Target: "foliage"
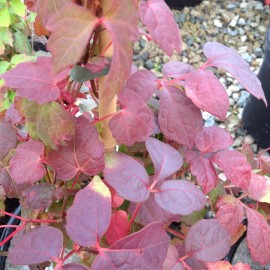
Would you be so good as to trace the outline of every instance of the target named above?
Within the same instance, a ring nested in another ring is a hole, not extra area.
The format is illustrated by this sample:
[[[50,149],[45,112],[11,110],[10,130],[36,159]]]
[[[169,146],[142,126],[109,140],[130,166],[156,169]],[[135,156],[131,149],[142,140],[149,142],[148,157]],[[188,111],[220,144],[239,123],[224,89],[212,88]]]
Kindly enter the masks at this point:
[[[28,7],[37,11],[35,26],[36,31],[41,29],[49,35],[47,47],[52,56],[39,56],[31,63],[25,57],[19,65],[12,65],[14,55],[7,52],[13,47],[18,34],[9,32],[14,28],[14,15],[23,25],[25,13],[21,14],[20,1],[10,1],[0,0],[1,25],[0,44],[5,44],[5,50],[0,51],[2,59],[8,59],[6,68],[0,78],[4,80],[4,85],[1,89],[2,96],[17,92],[14,101],[0,114],[0,182],[7,197],[18,197],[24,209],[20,224],[12,234],[0,243],[2,245],[15,235],[14,247],[7,253],[12,264],[38,264],[53,260],[56,269],[212,269],[236,269],[249,270],[249,266],[240,263],[234,266],[222,260],[232,246],[247,229],[247,241],[253,260],[263,265],[270,262],[270,228],[268,224],[270,198],[269,161],[261,152],[256,158],[248,146],[244,146],[242,153],[231,148],[233,139],[227,131],[217,126],[204,128],[201,110],[208,112],[225,121],[229,104],[225,89],[215,75],[215,68],[220,68],[228,72],[254,96],[267,103],[260,83],[247,64],[234,50],[216,42],[207,42],[202,49],[207,60],[197,69],[184,62],[172,61],[162,67],[163,78],[158,78],[150,71],[132,69],[132,44],[141,34],[154,41],[169,55],[181,51],[181,37],[171,12],[163,0],[113,0],[96,1],[48,0],[25,1]],[[104,135],[109,129],[118,146],[117,151],[106,146],[108,138]],[[117,96],[117,110],[103,116],[101,111],[115,101]],[[66,263],[71,254],[79,254],[82,263]],[[181,223],[177,231],[169,225],[174,221]],[[138,27],[139,19],[145,25],[149,34]],[[112,40],[104,44],[104,33]],[[65,247],[71,247],[71,251],[64,257]],[[215,217],[206,219],[210,212],[215,212]],[[1,214],[13,216],[2,209]],[[244,219],[248,220],[248,226],[244,226]]]

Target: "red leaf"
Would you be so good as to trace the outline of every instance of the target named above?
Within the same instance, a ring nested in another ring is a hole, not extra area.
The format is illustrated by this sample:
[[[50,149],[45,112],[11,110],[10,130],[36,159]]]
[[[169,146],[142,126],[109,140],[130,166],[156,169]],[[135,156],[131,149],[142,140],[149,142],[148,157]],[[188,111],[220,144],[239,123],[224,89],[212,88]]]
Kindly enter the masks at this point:
[[[24,190],[29,187],[30,187],[31,184],[27,182],[27,183],[20,184],[16,184],[14,180],[10,177],[10,175],[8,171],[8,168],[1,165],[0,166],[0,183],[4,189],[5,193],[5,195],[9,198],[20,198],[22,194],[23,190]]]
[[[169,212],[162,209],[157,203],[152,192],[150,195],[148,199],[142,203],[141,207],[140,208],[136,217],[136,221],[144,226],[157,221],[161,222],[164,224],[170,225],[172,222],[176,221],[176,223],[180,219],[178,215],[175,215]],[[137,205],[138,204],[132,203],[131,203],[129,207],[129,215],[133,215],[134,212]]]
[[[147,151],[148,151],[155,168],[155,177],[160,180],[165,178],[171,175],[181,168],[183,164],[183,159],[179,152],[175,149],[169,145],[162,142],[154,138],[149,137],[146,141],[146,145]]]
[[[173,14],[167,5],[163,0],[153,0],[149,1],[141,1],[139,4],[139,11],[142,22],[146,25],[149,32],[152,38],[167,54],[171,56],[175,50],[180,53],[182,44],[178,26],[174,20]]]
[[[133,202],[139,202],[147,200],[149,196],[150,192],[148,188],[149,180],[149,176],[144,168],[139,162],[132,158],[128,156],[121,153],[113,153],[111,154],[107,154],[106,159],[106,163],[105,168],[103,172],[105,181],[111,185],[121,197],[122,197]]]
[[[194,69],[192,66],[186,63],[177,61],[170,61],[163,66],[162,71],[163,75],[166,77],[178,78],[178,77],[191,73]]]
[[[160,207],[165,210],[171,213],[175,214],[186,215],[190,215],[193,211],[200,210],[203,208],[207,201],[205,196],[200,189],[190,182],[185,180],[170,180],[164,182],[161,186],[159,191],[155,193],[155,198]]]
[[[130,146],[137,142],[143,142],[151,135],[154,128],[154,117],[153,113],[145,104],[141,97],[132,91],[125,89],[127,100],[126,109],[122,110],[117,114],[110,119],[109,123],[109,127],[111,131],[113,136],[119,144],[125,144]]]
[[[52,101],[56,100],[60,94],[60,90],[57,85],[57,83],[54,79],[52,72],[52,62],[51,58],[47,57],[38,57],[36,63],[29,62],[25,62],[18,65],[13,69],[8,71],[0,76],[0,78],[4,79],[6,87],[16,88],[17,95],[23,97],[27,98],[28,100],[35,101],[40,104],[43,104]]]
[[[180,262],[179,261],[179,256],[178,251],[175,246],[171,245],[169,245],[168,252],[167,251],[167,256],[163,264],[163,270],[183,270],[185,269],[182,263]]]
[[[219,166],[220,168],[225,174],[228,180],[232,182],[234,184],[244,189],[248,188],[251,175],[251,170],[252,170],[251,166],[247,161],[245,156],[239,152],[235,150],[225,150],[218,152],[213,155],[210,160]]]
[[[218,183],[218,177],[215,169],[209,160],[198,155],[196,152],[192,151],[186,151],[186,161],[191,164],[191,173],[196,176],[197,181],[200,186],[201,184],[204,193],[206,194],[212,190]]]
[[[134,1],[130,1],[114,0],[107,8],[103,10],[104,17],[102,19],[102,25],[107,29],[110,34],[112,38],[113,50],[113,56],[110,70],[105,80],[105,88],[109,90],[109,95],[112,97],[117,93],[121,91],[123,87],[123,83],[129,76],[131,71],[133,50],[132,47],[131,40],[137,40],[139,36],[138,31],[138,22],[137,11],[134,5]],[[122,33],[120,38],[119,33]]]
[[[97,174],[103,170],[104,166],[104,149],[103,144],[99,141],[99,137],[98,133],[93,125],[85,118],[82,116],[76,119],[76,129],[75,134],[72,141],[69,142],[67,146],[61,146],[58,150],[50,152],[47,157],[47,161],[53,168],[56,172],[59,179],[64,180],[68,180],[73,178],[78,172],[82,172],[88,175],[93,175]]]
[[[21,265],[25,265],[36,264],[52,260],[56,261],[59,257],[63,246],[63,237],[62,232],[58,229],[48,226],[43,226],[41,227],[23,235],[23,236],[8,253],[8,258],[12,264]]]
[[[11,148],[15,148],[17,143],[17,133],[16,131],[11,124],[5,121],[6,120],[2,118],[1,120],[0,118],[0,161],[4,159],[8,152]]]
[[[185,241],[185,246],[187,254],[189,254],[193,257],[199,260],[206,262],[214,262],[223,259],[224,256],[226,256],[230,249],[230,236],[227,230],[215,219],[209,220],[201,220],[192,226],[187,235]]]
[[[44,150],[44,145],[39,141],[31,140],[28,141],[17,146],[15,155],[11,158],[10,163],[10,174],[14,181],[18,184],[27,183],[25,182],[33,183],[41,179],[46,174],[46,170],[44,166],[41,162],[42,157]]]
[[[251,270],[250,265],[241,263],[237,263],[236,265],[233,265],[232,270]]]
[[[85,67],[93,73],[93,74],[100,73],[105,69],[110,67],[110,62],[108,58],[104,57],[92,57],[85,65]]]
[[[156,89],[155,85],[156,85],[157,78],[156,77],[151,71],[147,70],[141,70],[132,74],[128,79],[125,87],[137,93],[145,102],[152,96]],[[120,94],[121,95],[122,91]]]
[[[112,245],[117,241],[121,239],[127,235],[129,231],[129,223],[128,216],[126,212],[122,210],[119,210],[112,214],[110,224],[108,229],[105,234],[105,237],[110,246],[111,245]]]
[[[168,86],[162,90],[160,100],[160,108],[158,118],[159,125],[161,130],[165,136],[169,140],[173,140],[192,149],[195,139],[198,133],[202,130],[203,126],[203,122],[201,113],[199,109],[195,105],[177,88]]]
[[[63,6],[67,3],[70,2],[72,2],[72,0],[56,0],[58,1],[52,0],[37,0],[36,6],[36,10],[38,14],[42,20],[43,25],[46,26],[47,23],[52,16]]]
[[[77,243],[82,246],[89,247],[94,245],[99,242],[103,235],[106,231],[109,225],[111,217],[111,197],[109,189],[105,185],[97,175],[91,182],[88,186],[81,190],[75,195],[75,199],[72,206],[68,209],[67,214],[67,218],[66,231],[73,241]]]
[[[225,46],[217,42],[206,42],[203,48],[203,51],[208,60],[206,66],[213,66],[221,68],[232,74],[233,77],[240,83],[253,95],[259,99],[262,99],[267,106],[267,102],[265,97],[264,92],[261,86],[261,83],[255,74],[251,71],[249,66],[244,60],[236,51]]]
[[[265,265],[270,262],[270,228],[266,220],[261,214],[256,211],[252,209],[248,208],[246,212],[248,221],[247,234],[247,243],[253,260],[260,263],[261,265]]]
[[[94,262],[92,268],[93,270],[108,269],[119,269],[123,270],[136,269],[161,269],[166,256],[169,245],[170,238],[169,237],[164,229],[162,224],[158,222],[155,222],[143,228],[143,229],[124,238],[115,243],[110,249],[103,249],[101,253],[97,257]]]
[[[228,148],[233,142],[233,139],[231,135],[224,129],[217,126],[211,126],[209,127],[203,127],[203,129],[197,136],[195,140],[195,144],[198,150],[199,150],[203,153],[212,152],[214,152]]]
[[[26,208],[35,209],[42,209],[44,210],[50,206],[52,202],[52,200],[54,196],[55,191],[55,187],[53,184],[45,183],[39,183],[23,191],[23,195],[25,198],[25,202]]]
[[[117,208],[121,206],[123,204],[124,200],[123,198],[118,195],[114,188],[110,186],[110,185],[106,183],[106,184],[110,191],[112,200],[112,206],[113,208]]]
[[[216,205],[218,209],[217,214],[216,212],[215,218],[219,220],[220,223],[223,224],[226,229],[227,229],[231,236],[231,239],[237,233],[238,229],[242,222],[244,218],[244,209],[242,205],[238,203],[234,196],[227,195],[225,196],[220,198]]]
[[[218,79],[213,73],[212,71],[207,70],[197,69],[189,74],[189,75],[185,81],[185,91],[188,98],[190,98],[195,105],[202,110],[206,111],[216,116],[222,120],[225,120],[227,112],[229,108],[229,102],[227,94],[225,89]]]
[[[50,19],[46,27],[51,33],[49,39],[47,47],[50,52],[51,50],[53,57],[54,68],[55,74],[59,72],[70,65],[76,64],[80,59],[84,53],[84,50],[88,43],[93,30],[98,25],[98,20],[91,11],[72,3],[68,3],[61,8],[59,12],[55,13]]]
[[[270,203],[270,181],[268,177],[266,176],[256,174],[252,172],[251,171],[251,175],[250,184],[248,188],[248,192],[250,192],[253,199],[258,200],[256,201]]]
[[[71,262],[73,263],[69,263],[64,265],[60,268],[58,269],[61,270],[90,270],[90,268],[89,268],[84,265],[77,263]],[[54,269],[57,270],[57,268]]]

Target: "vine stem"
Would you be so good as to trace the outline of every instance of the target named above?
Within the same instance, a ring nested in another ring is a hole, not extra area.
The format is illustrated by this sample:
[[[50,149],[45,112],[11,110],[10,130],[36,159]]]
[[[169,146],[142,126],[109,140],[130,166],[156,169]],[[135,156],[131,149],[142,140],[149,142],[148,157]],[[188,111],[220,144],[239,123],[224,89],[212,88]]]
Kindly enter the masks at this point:
[[[188,266],[186,262],[182,261],[183,265],[184,265],[185,269],[189,270],[193,270],[192,269],[190,266]]]
[[[27,223],[25,220],[23,223],[22,221],[22,224],[16,228],[16,230],[7,236],[4,240],[0,242],[0,246],[2,246],[7,242],[15,235],[24,229]]]
[[[167,227],[165,228],[167,232],[172,234],[177,237],[183,240],[185,240],[185,236],[178,232],[172,229],[172,228]]]
[[[130,220],[129,224],[128,231],[130,231],[130,229],[138,213],[138,212],[140,209],[142,205],[142,203],[139,203],[136,207],[134,212]]]
[[[21,225],[0,225],[0,228],[16,228],[20,226]]]
[[[45,222],[43,223],[58,223],[63,221],[61,220],[52,220],[46,219],[42,220],[38,219],[28,219],[12,214],[0,209],[0,213],[4,214],[8,216],[13,217],[22,221],[25,222],[41,223]]]
[[[92,122],[93,125],[97,123],[101,122],[107,119],[112,117],[112,116],[116,115],[122,111],[124,110],[124,108],[120,110],[112,113],[101,118],[97,119]]]

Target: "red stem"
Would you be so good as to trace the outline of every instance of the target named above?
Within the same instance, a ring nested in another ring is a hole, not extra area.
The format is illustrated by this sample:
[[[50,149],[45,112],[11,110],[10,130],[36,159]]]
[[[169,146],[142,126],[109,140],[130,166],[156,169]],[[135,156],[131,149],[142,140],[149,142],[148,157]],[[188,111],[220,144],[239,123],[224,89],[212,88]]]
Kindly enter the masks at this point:
[[[14,228],[21,227],[19,225],[1,225],[0,228]]]
[[[136,207],[134,212],[130,220],[129,224],[128,231],[130,231],[130,229],[138,213],[138,212],[140,209],[142,205],[142,203],[139,203]]]
[[[173,228],[166,227],[166,229],[165,227],[166,231],[183,240],[185,240],[185,236],[178,232],[172,229]]]
[[[105,53],[110,47],[112,45],[112,41],[110,41],[106,47],[101,51],[100,56],[101,57],[103,57]]]
[[[124,108],[116,112],[110,114],[98,119],[93,121],[92,123],[93,125],[102,121],[115,115],[124,110]]]
[[[71,187],[68,191],[69,194],[74,188],[78,181],[81,174],[82,173],[78,172],[73,183]]]
[[[24,229],[27,223],[25,221],[19,226],[18,226],[16,230],[9,235],[1,242],[0,243],[0,247],[2,246],[7,242],[15,235]]]

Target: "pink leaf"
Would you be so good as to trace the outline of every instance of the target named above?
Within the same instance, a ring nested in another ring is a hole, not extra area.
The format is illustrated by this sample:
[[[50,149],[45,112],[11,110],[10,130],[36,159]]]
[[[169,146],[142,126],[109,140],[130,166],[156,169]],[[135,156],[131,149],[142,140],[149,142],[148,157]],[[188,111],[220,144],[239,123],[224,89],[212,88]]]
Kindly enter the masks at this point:
[[[182,263],[180,262],[179,261],[179,256],[178,251],[175,246],[171,245],[169,245],[169,246],[166,258],[163,264],[163,270],[183,270],[185,269]]]
[[[180,53],[182,44],[180,35],[178,27],[174,19],[172,12],[164,1],[165,0],[152,0],[150,1],[141,1],[139,4],[139,9],[140,17],[142,21],[147,27],[152,38],[168,55],[172,56],[174,50]]]
[[[224,150],[219,152],[218,152],[213,155],[210,160],[219,166],[220,168],[225,174],[228,180],[232,182],[234,184],[244,189],[248,188],[251,175],[251,170],[252,170],[251,166],[247,161],[245,156],[239,152],[235,150]]]
[[[238,229],[242,222],[244,218],[244,209],[242,205],[238,203],[234,196],[227,195],[225,196],[220,198],[217,203],[216,206],[218,209],[215,218],[218,219],[221,224],[223,224],[230,234],[232,238],[237,233]]]
[[[174,87],[169,86],[162,90],[160,100],[160,108],[158,118],[159,125],[161,130],[165,136],[169,140],[173,140],[192,149],[195,139],[197,135],[203,128],[203,123],[202,116],[200,111],[180,90]]]
[[[118,210],[111,215],[111,219],[109,227],[105,234],[105,238],[109,244],[110,245],[114,244],[117,241],[121,239],[127,235],[129,231],[129,223],[128,216],[126,212],[122,210]]]
[[[90,184],[76,194],[75,199],[72,206],[68,209],[67,214],[67,219],[66,230],[68,234],[74,242],[78,243],[79,245],[87,247],[92,246],[99,242],[103,235],[106,231],[109,225],[111,217],[111,196],[109,190],[97,175],[91,182]]]
[[[270,181],[268,177],[262,175],[256,174],[252,172],[251,174],[250,185],[249,184],[248,190],[251,194],[251,197],[256,200],[260,202],[263,202],[270,203]]]
[[[11,104],[9,108],[7,110],[5,114],[5,119],[6,121],[11,123],[13,125],[19,123],[23,120],[23,118],[20,114],[18,110],[14,107],[14,104]]]
[[[122,197],[133,202],[139,202],[147,200],[149,196],[150,192],[148,188],[149,180],[149,176],[144,168],[139,162],[132,158],[128,156],[121,153],[113,153],[106,156],[106,164],[105,168],[103,172],[105,181],[111,185],[121,197]]]
[[[196,177],[198,184],[202,186],[204,194],[205,193],[206,194],[212,190],[218,183],[218,177],[215,169],[209,160],[205,158],[199,156],[196,152],[192,151],[187,151],[186,154],[186,161],[191,164],[191,173],[196,176]]]
[[[6,120],[2,118],[1,120],[0,118],[0,161],[4,159],[8,152],[11,148],[15,148],[17,143],[17,133],[16,131],[11,124],[5,121]]]
[[[190,215],[194,211],[202,209],[206,203],[206,197],[200,189],[190,182],[185,180],[170,180],[164,182],[161,186],[159,191],[155,193],[155,198],[159,206],[163,209],[171,213],[175,214],[186,215]]]
[[[267,104],[263,90],[261,86],[261,83],[255,74],[251,71],[249,66],[243,59],[236,51],[225,46],[217,42],[206,42],[203,48],[203,51],[208,60],[206,67],[207,66],[213,66],[221,68],[232,74],[233,77],[237,80],[253,95],[259,99],[261,99]]]
[[[225,89],[218,79],[213,73],[212,71],[207,70],[197,69],[189,74],[189,75],[185,81],[185,91],[188,98],[190,98],[195,105],[202,110],[206,111],[216,116],[222,120],[225,120],[227,112],[229,108],[229,102],[227,94]]]
[[[175,149],[169,145],[162,142],[154,138],[151,137],[146,140],[146,146],[148,153],[149,151],[150,156],[155,168],[155,177],[161,180],[171,175],[181,168],[183,164],[183,159],[179,152]]]
[[[85,67],[89,70],[94,74],[102,72],[104,69],[109,68],[110,64],[110,62],[108,58],[104,57],[93,57],[93,58],[89,60],[89,62],[85,64]]]
[[[236,265],[232,265],[227,261],[217,261],[219,262],[212,263],[208,263],[208,269],[211,270],[250,270],[250,266],[247,264],[237,263]]]
[[[157,203],[154,197],[154,193],[151,193],[148,199],[142,203],[141,207],[140,208],[136,217],[136,222],[137,222],[145,226],[146,225],[150,224],[150,223],[158,221],[168,225],[175,221],[179,221],[180,217],[162,209]],[[129,207],[129,214],[132,216],[134,212],[137,205],[138,204],[132,203],[131,203]]]
[[[247,234],[247,243],[253,260],[260,263],[261,265],[265,265],[270,262],[270,228],[266,220],[261,214],[256,211],[252,209],[248,208],[246,212],[248,221]]]
[[[58,269],[61,270],[90,270],[90,268],[89,268],[84,265],[77,263],[71,262],[73,263],[69,263],[64,265],[60,268]],[[54,269],[57,270],[57,268]]]
[[[63,237],[62,232],[58,229],[48,226],[43,226],[39,228],[25,234],[15,245],[8,253],[8,258],[12,264],[21,265],[25,265],[36,264],[44,262],[50,260],[55,260],[55,262],[60,255],[63,245]]]
[[[145,70],[141,70],[132,74],[127,80],[126,85],[125,87],[138,94],[145,102],[152,96],[156,89],[155,85],[156,85],[157,78],[151,71]]]
[[[163,66],[162,72],[165,77],[168,77],[177,78],[184,75],[191,73],[194,69],[192,66],[186,63],[177,61],[170,61]]]
[[[35,101],[40,104],[43,104],[52,101],[56,100],[60,94],[60,90],[57,85],[54,79],[52,72],[52,62],[51,58],[47,57],[38,57],[36,63],[29,62],[25,62],[18,65],[13,69],[8,71],[2,75],[0,75],[0,78],[4,79],[6,87],[9,87],[17,89],[17,95],[23,97],[27,98],[28,100]]]
[[[154,117],[153,113],[145,104],[141,97],[132,91],[125,90],[129,92],[125,95],[127,96],[129,101],[126,105],[126,109],[121,111],[110,119],[109,123],[109,127],[111,131],[113,136],[119,144],[125,144],[130,146],[137,142],[143,142],[151,135],[154,128]]]
[[[104,249],[97,258],[96,258],[92,267],[93,270],[108,269],[119,269],[123,270],[138,269],[161,269],[166,256],[169,245],[170,238],[169,237],[164,229],[162,224],[158,222],[155,222],[143,228],[143,229],[124,238],[115,243],[110,249]]]
[[[88,43],[92,32],[97,25],[98,24],[98,20],[91,11],[72,3],[68,3],[62,7],[60,11],[54,14],[50,19],[46,26],[47,30],[51,32],[47,46],[49,51],[51,51],[53,56],[54,68],[55,73],[59,72],[70,65],[74,65],[79,61],[83,54],[84,50]]]
[[[202,131],[198,134],[195,140],[195,144],[198,150],[199,150],[203,153],[212,152],[214,152],[228,148],[233,142],[233,139],[231,135],[224,129],[217,126],[212,126],[210,127],[204,127]]]
[[[53,184],[45,183],[39,183],[23,191],[23,195],[25,198],[25,202],[26,208],[35,209],[42,209],[44,210],[50,206],[55,192],[55,187]]]
[[[227,230],[215,219],[209,220],[201,220],[192,226],[188,233],[186,237],[185,244],[186,252],[192,256],[192,257],[205,262],[214,262],[223,259],[224,256],[226,256],[230,249],[230,236]]]
[[[44,166],[41,162],[42,157],[44,150],[44,146],[41,142],[30,139],[30,140],[17,146],[15,155],[11,158],[10,163],[10,174],[14,181],[18,184],[27,183],[25,182],[33,183],[41,179],[46,174],[46,170]]]
[[[102,25],[107,29],[110,34],[112,38],[113,50],[113,57],[111,65],[110,71],[105,80],[105,84],[108,88],[109,94],[112,97],[117,93],[121,91],[123,87],[123,83],[129,76],[131,71],[133,50],[132,47],[131,40],[137,40],[139,36],[138,31],[138,22],[137,11],[134,5],[133,1],[114,0],[106,9],[103,9],[104,18],[102,18]],[[118,34],[121,33],[121,36]]]
[[[95,127],[85,118],[82,116],[76,119],[76,130],[73,139],[69,142],[67,146],[58,147],[60,148],[56,151],[52,151],[48,154],[47,161],[53,168],[57,172],[57,177],[63,180],[68,180],[74,177],[78,172],[82,172],[88,175],[93,175],[97,174],[103,170],[104,166],[104,149],[103,145],[99,140],[99,136],[97,131]]]
[[[72,1],[70,0],[60,0],[54,1],[56,0],[37,0],[36,6],[36,10],[38,14],[42,20],[43,26],[47,26],[46,25],[49,20],[60,8],[66,4],[67,3]],[[35,10],[32,11],[35,12]]]

